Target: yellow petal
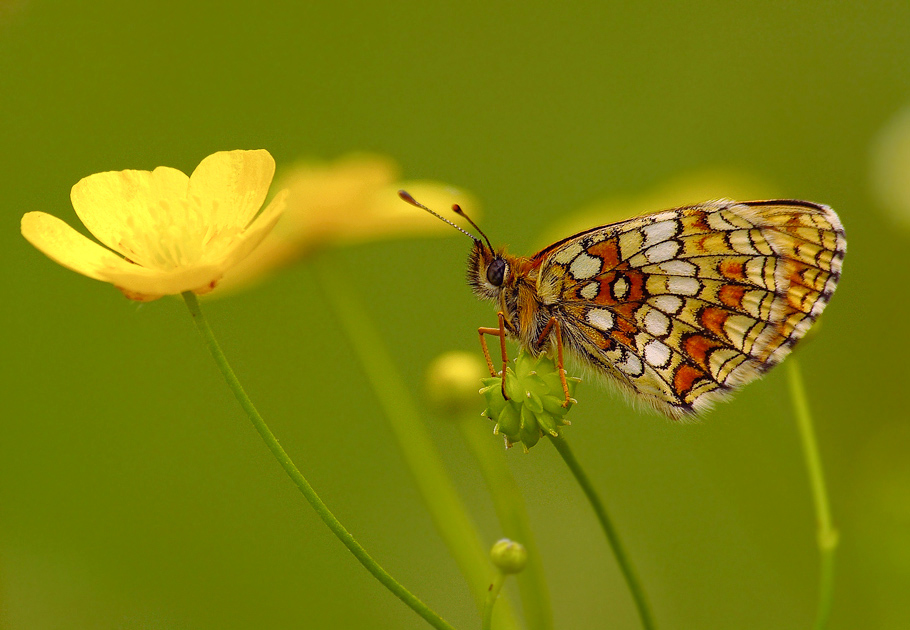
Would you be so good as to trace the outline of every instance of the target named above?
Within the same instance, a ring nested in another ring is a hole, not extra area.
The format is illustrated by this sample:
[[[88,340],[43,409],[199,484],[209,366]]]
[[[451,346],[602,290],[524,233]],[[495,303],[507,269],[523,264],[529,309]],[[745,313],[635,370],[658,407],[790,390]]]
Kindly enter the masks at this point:
[[[215,265],[202,265],[177,269],[172,271],[163,271],[133,265],[125,269],[110,269],[102,271],[99,279],[112,283],[132,299],[143,299],[137,296],[157,297],[191,291],[202,293],[209,291],[217,284],[223,274],[223,267]]]
[[[288,190],[281,190],[263,211],[253,222],[242,235],[240,243],[225,262],[225,270],[229,269],[247,257],[263,240],[271,231],[284,212],[288,195]]]
[[[139,268],[85,237],[63,221],[51,215],[41,212],[28,212],[21,219],[21,233],[31,244],[57,263],[79,273],[98,280],[106,280],[105,275],[109,270],[116,269],[124,271],[134,267]]]
[[[291,241],[302,236],[308,241],[318,242],[346,225],[348,215],[356,215],[377,189],[391,184],[397,178],[398,168],[394,161],[387,157],[367,154],[356,154],[343,157],[330,163],[316,162],[300,163],[283,173],[276,187],[290,189],[288,208],[275,230],[275,235],[287,235]]]
[[[204,220],[217,229],[225,227],[246,227],[256,215],[265,200],[275,169],[275,161],[267,150],[237,150],[217,152],[203,159],[190,177],[189,198],[198,198]]]
[[[71,200],[75,211],[84,224],[98,240],[140,264],[145,263],[142,248],[134,247],[134,234],[156,229],[165,222],[171,225],[186,223],[185,206],[180,213],[172,211],[185,202],[189,178],[179,170],[166,167],[158,167],[153,171],[129,170],[98,173],[82,179],[71,190]],[[167,221],[161,214],[168,215]]]
[[[319,162],[301,162],[283,172],[277,184],[279,188],[289,188],[291,192],[288,214],[299,212],[310,214],[324,208],[344,208],[358,202],[364,194],[370,194],[378,188],[393,182],[398,178],[399,172],[397,164],[389,157],[369,154],[352,154],[329,163]]]
[[[410,191],[417,199],[458,223],[465,223],[450,210],[453,203],[461,205],[475,220],[479,218],[478,204],[475,198],[465,192],[438,182],[422,181],[399,182],[397,165],[389,157],[366,154],[354,154],[329,162],[302,162],[283,173],[276,186],[289,189],[287,208],[274,228],[253,252],[228,270],[218,288],[217,295],[224,295],[250,284],[267,273],[292,262],[320,247],[361,242],[375,239],[413,236],[457,234],[452,227],[402,201],[397,193],[402,187]]]
[[[193,291],[200,294],[206,293],[214,289],[226,271],[249,254],[266,236],[280,217],[284,208],[287,192],[282,190],[234,243],[234,247],[220,260],[168,271],[159,271],[132,265],[129,269],[103,273],[103,279],[114,284],[129,297],[136,300],[138,296],[156,296],[181,293],[185,291]]]

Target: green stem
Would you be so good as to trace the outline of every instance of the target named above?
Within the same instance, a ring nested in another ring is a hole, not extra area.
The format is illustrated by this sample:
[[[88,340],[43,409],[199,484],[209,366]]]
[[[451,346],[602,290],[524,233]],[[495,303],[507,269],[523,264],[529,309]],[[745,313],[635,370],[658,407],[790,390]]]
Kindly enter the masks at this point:
[[[335,517],[295,465],[262,418],[243,388],[229,364],[200,308],[194,292],[184,292],[183,297],[208,349],[233,393],[267,446],[282,467],[326,525],[368,571],[387,588],[433,627],[442,630],[455,630],[452,626],[440,617],[398,582],[375,561]]]
[[[553,630],[553,617],[549,593],[541,559],[519,487],[509,469],[504,456],[505,452],[501,441],[492,439],[489,421],[485,421],[476,415],[458,420],[463,435],[479,466],[491,496],[504,536],[525,546],[528,556],[527,567],[516,576],[524,612],[525,622],[530,630]]]
[[[815,624],[816,630],[822,630],[827,626],[833,601],[834,567],[835,554],[838,543],[838,533],[833,524],[820,455],[818,448],[807,398],[798,361],[792,356],[787,362],[791,395],[802,445],[803,453],[812,492],[818,530],[817,539],[820,557],[819,595]]]
[[[488,584],[490,565],[488,551],[481,543],[480,536],[444,467],[441,458],[401,377],[380,335],[374,328],[346,282],[335,276],[328,265],[317,262],[314,266],[323,290],[365,371],[367,377],[384,412],[404,458],[439,533],[463,574],[479,609],[482,610]],[[507,600],[497,607],[497,627],[502,629],[517,628],[518,624]]]
[[[497,571],[493,581],[490,585],[484,603],[482,621],[482,630],[492,630],[492,622],[494,606],[507,576],[501,571]]]
[[[634,569],[623,548],[618,535],[601,501],[588,478],[563,437],[551,437],[552,442],[566,464],[572,472],[594,510],[611,547],[635,602],[643,628],[651,630],[655,627],[646,596],[635,573]]]

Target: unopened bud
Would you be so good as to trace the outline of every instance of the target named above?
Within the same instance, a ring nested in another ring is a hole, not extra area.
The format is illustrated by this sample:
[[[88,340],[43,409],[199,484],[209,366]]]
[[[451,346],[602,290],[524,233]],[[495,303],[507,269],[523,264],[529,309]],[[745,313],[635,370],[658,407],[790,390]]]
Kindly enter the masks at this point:
[[[493,563],[503,574],[513,574],[521,572],[525,568],[527,561],[527,552],[525,548],[522,544],[506,539],[501,539],[494,544],[491,549],[490,556]]]
[[[454,415],[479,408],[479,402],[477,398],[480,380],[488,373],[482,359],[476,354],[458,351],[443,353],[431,363],[426,372],[426,389],[429,400],[443,412]]]

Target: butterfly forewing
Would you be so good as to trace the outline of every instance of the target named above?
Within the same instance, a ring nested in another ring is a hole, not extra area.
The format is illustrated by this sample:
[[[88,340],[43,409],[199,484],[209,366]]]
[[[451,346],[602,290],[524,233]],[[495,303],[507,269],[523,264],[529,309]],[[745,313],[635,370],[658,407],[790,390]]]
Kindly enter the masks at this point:
[[[838,216],[828,207],[801,201],[781,200],[749,202],[715,201],[654,214],[589,230],[547,248],[532,258],[539,267],[537,287],[541,303],[550,306],[561,321],[564,344],[584,361],[613,377],[623,387],[673,418],[704,409],[711,401],[754,378],[783,359],[821,313],[836,287],[847,243]]]

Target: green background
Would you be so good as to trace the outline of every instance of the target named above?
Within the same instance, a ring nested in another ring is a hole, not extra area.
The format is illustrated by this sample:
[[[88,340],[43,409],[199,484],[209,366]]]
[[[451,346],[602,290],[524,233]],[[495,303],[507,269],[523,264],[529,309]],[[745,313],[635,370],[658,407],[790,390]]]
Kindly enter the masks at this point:
[[[18,235],[23,212],[44,210],[79,225],[68,199],[71,186],[90,172],[169,165],[189,172],[206,154],[228,148],[268,148],[281,166],[301,157],[333,158],[353,150],[377,151],[399,160],[407,178],[432,178],[466,187],[483,201],[483,226],[492,239],[528,255],[541,245],[547,229],[570,212],[603,198],[644,195],[670,179],[717,166],[761,179],[777,194],[832,204],[846,225],[849,246],[842,281],[818,336],[799,350],[841,539],[831,628],[910,628],[910,430],[907,397],[909,234],[897,228],[869,190],[870,150],[881,127],[910,100],[910,6],[905,2],[631,3],[335,2],[5,2],[0,5],[0,103],[3,398],[0,426],[0,625],[4,628],[422,628],[426,625],[371,578],[317,519],[270,456],[224,385],[179,299],[137,305],[110,287],[54,265]],[[583,384],[567,438],[608,503],[650,597],[660,628],[808,628],[814,616],[817,576],[813,510],[783,369],[778,368],[697,423],[681,425],[637,412],[602,388]],[[307,263],[245,293],[205,304],[211,323],[261,412],[328,504],[378,560],[459,629],[480,627],[468,589],[434,529],[361,368]],[[415,397],[421,397],[423,372],[434,356],[451,349],[476,350],[476,327],[496,321],[492,307],[476,302],[462,281],[468,241],[453,232],[451,239],[383,241],[329,252],[322,261],[365,306]],[[526,455],[516,448],[504,454],[523,490],[544,559],[558,628],[637,628],[635,609],[591,511],[551,446],[543,442]],[[456,430],[419,404],[487,543],[500,536],[484,485]]]

